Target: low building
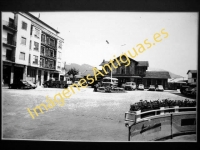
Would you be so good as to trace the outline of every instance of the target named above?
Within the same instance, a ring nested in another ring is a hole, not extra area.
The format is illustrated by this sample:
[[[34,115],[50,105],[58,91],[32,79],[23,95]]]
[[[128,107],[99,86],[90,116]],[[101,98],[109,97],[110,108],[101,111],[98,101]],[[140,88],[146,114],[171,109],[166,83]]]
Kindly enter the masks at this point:
[[[104,60],[103,59],[102,63],[99,65],[105,68],[107,72],[110,72],[105,76],[111,76],[111,72],[112,74],[112,77],[117,78],[118,78],[118,85],[120,88],[122,84],[126,82],[134,82],[138,85],[139,84],[144,84],[145,88],[147,88],[151,85],[155,85],[155,86],[159,85],[163,85],[164,89],[168,89],[168,82],[167,82],[170,77],[169,72],[165,71],[147,71],[147,70],[149,66],[149,62],[147,61],[137,61],[133,59],[129,58],[130,62],[131,63],[127,66],[125,66],[126,64],[121,63],[121,66],[118,66],[118,68],[113,68],[109,62]],[[106,67],[105,63],[110,65],[112,69],[112,71],[110,71],[109,67]],[[113,64],[117,65],[116,59],[115,61],[114,59]],[[119,60],[119,56],[117,59]],[[123,57],[122,58],[123,60]]]
[[[197,82],[197,70],[188,70],[187,74],[188,76],[188,83],[192,84]]]

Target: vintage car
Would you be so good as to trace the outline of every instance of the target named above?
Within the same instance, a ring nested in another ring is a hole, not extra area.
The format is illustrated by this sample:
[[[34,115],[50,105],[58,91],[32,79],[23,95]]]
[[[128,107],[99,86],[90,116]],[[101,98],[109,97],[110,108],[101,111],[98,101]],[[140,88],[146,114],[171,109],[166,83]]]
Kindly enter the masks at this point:
[[[143,84],[139,84],[137,89],[140,90],[144,90],[144,85]]]
[[[29,85],[30,84],[32,88],[33,89],[37,88],[37,85],[31,82],[32,81],[27,81]]]
[[[164,91],[164,89],[162,85],[158,85],[158,88],[157,86],[156,91]]]
[[[135,90],[136,89],[136,85],[135,82],[126,82],[124,88],[126,90]]]
[[[31,89],[32,88],[31,83],[30,85],[27,81],[19,80],[21,81],[17,81],[14,83],[9,85],[9,88],[12,89],[16,88],[17,89]]]
[[[155,91],[155,85],[150,85],[149,89],[147,90],[151,91]]]

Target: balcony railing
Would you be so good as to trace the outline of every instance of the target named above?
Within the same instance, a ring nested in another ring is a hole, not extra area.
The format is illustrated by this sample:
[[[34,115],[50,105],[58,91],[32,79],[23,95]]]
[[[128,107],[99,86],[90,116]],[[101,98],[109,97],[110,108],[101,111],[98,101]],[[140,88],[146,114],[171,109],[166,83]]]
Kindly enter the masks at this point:
[[[55,69],[55,66],[52,66],[48,64],[40,64],[41,69],[42,68]]]
[[[13,25],[15,24],[4,20],[3,19],[2,24],[7,27],[15,30],[16,31],[17,30],[17,26],[15,25]]]
[[[7,44],[7,45],[16,47],[16,42],[13,40],[8,40],[7,38],[3,38],[3,43]]]
[[[2,58],[4,58],[2,60],[10,61],[15,62],[15,57],[9,57],[5,55],[4,54]]]
[[[45,57],[50,58],[56,59],[56,55],[52,56],[49,55],[44,53],[40,53],[40,55]]]

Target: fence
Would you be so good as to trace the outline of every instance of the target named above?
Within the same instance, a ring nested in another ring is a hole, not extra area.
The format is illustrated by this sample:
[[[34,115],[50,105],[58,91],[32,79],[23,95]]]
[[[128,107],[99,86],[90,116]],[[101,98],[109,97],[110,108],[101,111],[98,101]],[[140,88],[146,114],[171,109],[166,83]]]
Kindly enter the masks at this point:
[[[128,128],[128,141],[149,141],[162,140],[170,138],[172,139],[175,135],[176,136],[184,134],[192,134],[196,133],[196,107],[178,107],[174,108],[167,108],[155,110],[139,113],[135,112],[126,112],[125,115],[125,124]]]

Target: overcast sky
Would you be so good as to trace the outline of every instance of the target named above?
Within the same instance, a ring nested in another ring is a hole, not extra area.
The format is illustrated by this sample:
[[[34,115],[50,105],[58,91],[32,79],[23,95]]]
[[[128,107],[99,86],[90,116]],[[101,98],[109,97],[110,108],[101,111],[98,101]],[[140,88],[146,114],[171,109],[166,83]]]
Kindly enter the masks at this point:
[[[113,55],[119,56],[121,54],[133,48],[138,49],[137,44],[143,44],[145,39],[147,39],[153,43],[153,37],[155,33],[161,33],[162,28],[168,33],[168,37],[161,36],[162,41],[154,45],[150,48],[141,53],[134,59],[140,61],[149,61],[149,67],[163,69],[185,77],[187,77],[187,71],[192,69],[197,70],[197,57],[198,17],[198,13],[185,12],[180,13],[176,12],[106,12],[69,12],[30,12],[36,16],[40,13],[40,19],[60,32],[59,36],[64,39],[63,50],[63,60],[68,63],[87,64],[97,67],[99,66],[103,59],[108,60],[113,59]],[[105,41],[109,41],[109,44]]]

